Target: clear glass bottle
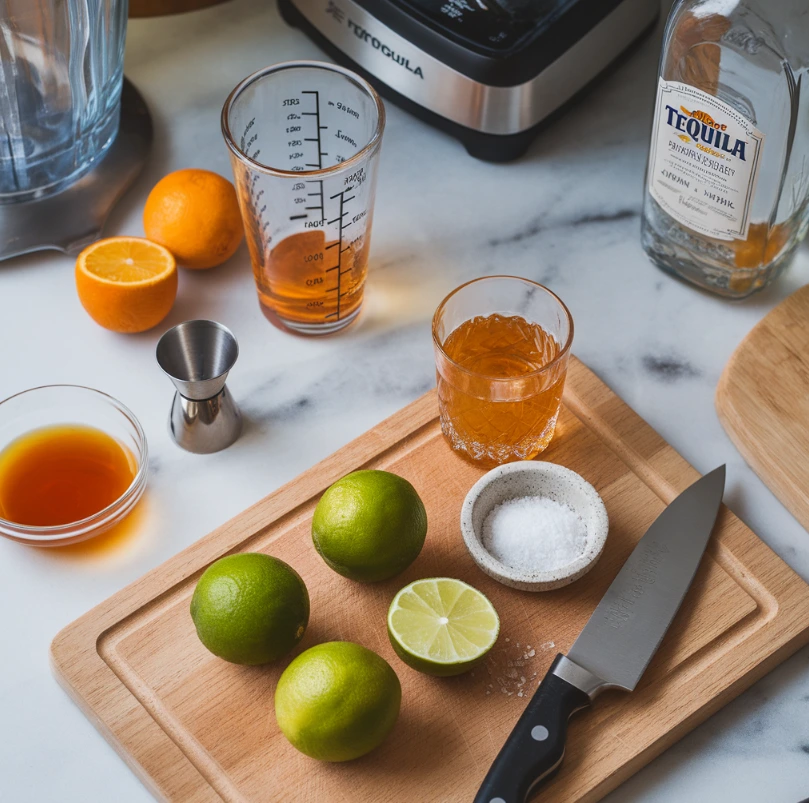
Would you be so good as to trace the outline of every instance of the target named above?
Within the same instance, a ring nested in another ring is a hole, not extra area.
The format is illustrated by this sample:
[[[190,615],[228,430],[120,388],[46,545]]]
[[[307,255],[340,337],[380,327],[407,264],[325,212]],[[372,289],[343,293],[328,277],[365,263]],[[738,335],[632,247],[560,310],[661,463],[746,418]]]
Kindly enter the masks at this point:
[[[743,298],[772,283],[790,262],[809,224],[809,0],[679,0],[671,11],[665,31],[647,175],[642,225],[642,246],[656,265],[701,287],[728,298]]]

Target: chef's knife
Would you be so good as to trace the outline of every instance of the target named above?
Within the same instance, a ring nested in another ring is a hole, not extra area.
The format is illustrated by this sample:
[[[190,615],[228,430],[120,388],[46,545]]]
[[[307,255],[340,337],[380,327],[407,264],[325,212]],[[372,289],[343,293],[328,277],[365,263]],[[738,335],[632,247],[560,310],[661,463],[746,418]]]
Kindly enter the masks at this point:
[[[635,547],[566,656],[559,653],[486,776],[473,803],[524,803],[542,782],[549,780],[559,769],[564,756],[568,718],[588,705],[604,689],[634,690],[669,627],[693,579],[715,523],[724,491],[725,469],[722,465],[687,488],[659,515]]]

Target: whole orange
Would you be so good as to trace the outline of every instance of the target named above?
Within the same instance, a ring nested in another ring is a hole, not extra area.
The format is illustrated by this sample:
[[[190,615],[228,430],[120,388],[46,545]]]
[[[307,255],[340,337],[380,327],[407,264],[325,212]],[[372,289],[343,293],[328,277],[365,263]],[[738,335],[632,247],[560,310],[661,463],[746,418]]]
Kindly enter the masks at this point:
[[[146,237],[170,249],[181,266],[193,269],[207,269],[221,264],[235,253],[244,235],[244,231],[235,189],[232,183],[215,172],[199,169],[183,169],[168,174],[155,185],[146,201],[143,220]]]

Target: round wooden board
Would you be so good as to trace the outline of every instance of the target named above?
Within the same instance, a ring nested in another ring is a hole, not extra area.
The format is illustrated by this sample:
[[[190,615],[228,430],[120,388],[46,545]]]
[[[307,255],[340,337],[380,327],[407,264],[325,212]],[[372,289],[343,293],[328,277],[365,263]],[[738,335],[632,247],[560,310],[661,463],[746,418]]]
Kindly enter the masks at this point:
[[[724,370],[716,391],[716,408],[722,425],[746,461],[792,514],[809,530],[809,380],[809,284],[794,293],[765,316],[739,345]]]

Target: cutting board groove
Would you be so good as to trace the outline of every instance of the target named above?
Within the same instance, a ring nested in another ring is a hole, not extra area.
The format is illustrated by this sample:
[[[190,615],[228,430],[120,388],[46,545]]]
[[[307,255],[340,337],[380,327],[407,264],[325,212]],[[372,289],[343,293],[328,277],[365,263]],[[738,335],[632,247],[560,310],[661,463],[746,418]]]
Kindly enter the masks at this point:
[[[557,651],[566,651],[640,536],[668,502],[699,476],[683,459],[580,362],[572,361],[556,438],[543,457],[573,468],[594,484],[604,498],[612,523],[605,553],[590,574],[566,589],[535,595],[502,587],[476,569],[463,546],[457,523],[463,496],[482,471],[450,451],[441,435],[432,391],[69,625],[53,641],[51,655],[56,677],[157,798],[171,801],[405,803],[468,803],[489,765]],[[543,792],[542,801],[596,801],[809,640],[809,587],[726,508],[722,508],[712,541],[681,611],[635,694],[606,693],[589,712],[573,718],[564,768]],[[403,683],[403,709],[394,732],[377,751],[346,765],[319,764],[295,752],[280,733],[273,718],[273,688],[286,662],[262,668],[236,667],[212,657],[198,642],[187,609],[197,577],[214,559],[238,551],[264,551],[286,560],[304,576],[312,602],[312,618],[301,649],[325,640],[348,639],[363,643],[389,660]],[[311,513],[321,493],[336,479],[360,467],[386,468],[409,478],[424,499],[430,521],[427,542],[417,561],[399,578],[369,586],[355,584],[331,572],[314,552],[309,532]],[[501,615],[501,636],[485,665],[472,674],[444,680],[421,676],[398,661],[385,636],[385,611],[396,590],[416,577],[454,575],[485,591]]]

